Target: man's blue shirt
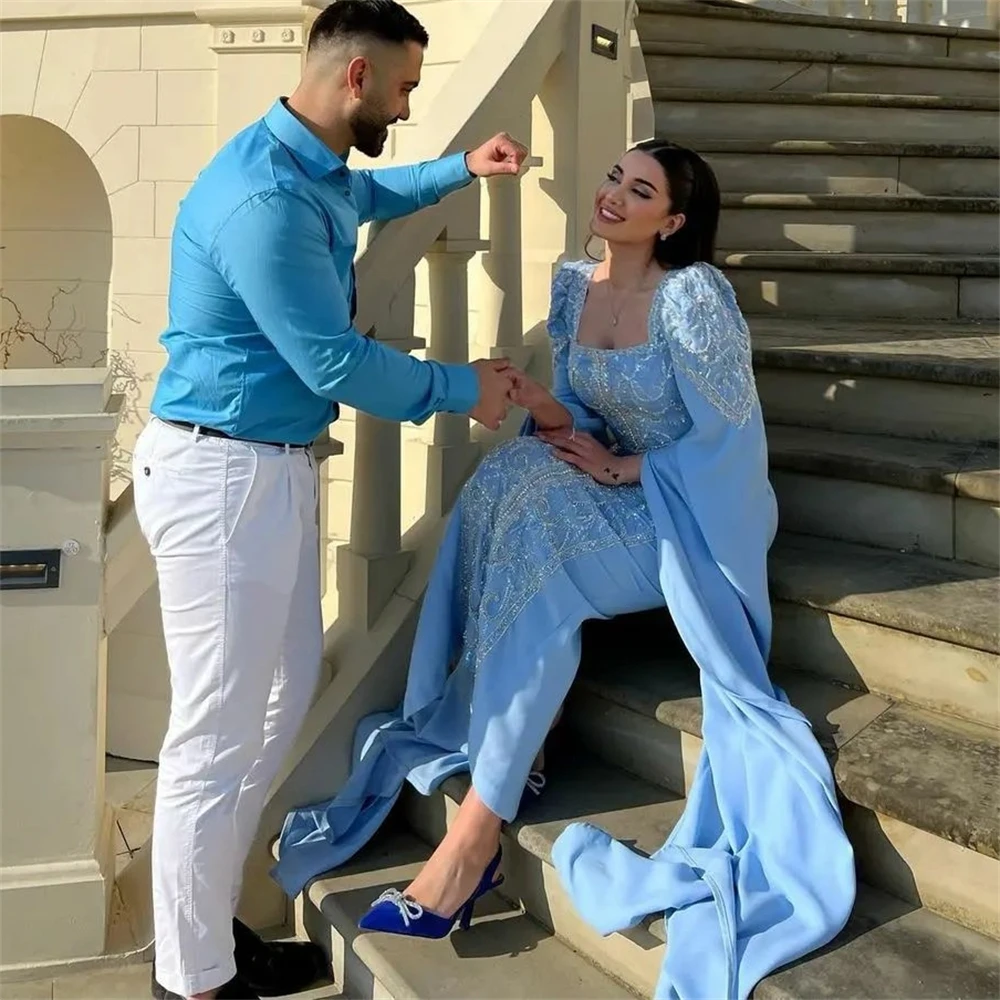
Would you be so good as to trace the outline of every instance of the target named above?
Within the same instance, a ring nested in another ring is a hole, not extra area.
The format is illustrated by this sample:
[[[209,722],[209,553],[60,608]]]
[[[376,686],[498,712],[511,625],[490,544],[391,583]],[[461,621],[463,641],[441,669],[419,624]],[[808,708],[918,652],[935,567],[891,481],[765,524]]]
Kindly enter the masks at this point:
[[[462,153],[414,166],[352,171],[278,99],[266,115],[230,140],[204,169],[181,204],[173,234],[167,328],[160,339],[169,354],[150,407],[159,418],[198,424],[251,440],[308,444],[337,416],[339,401],[385,419],[421,422],[437,411],[467,413],[478,401],[478,379],[469,366],[420,361],[361,334],[352,325],[353,264],[359,223],[395,218],[430,205],[472,181]]]

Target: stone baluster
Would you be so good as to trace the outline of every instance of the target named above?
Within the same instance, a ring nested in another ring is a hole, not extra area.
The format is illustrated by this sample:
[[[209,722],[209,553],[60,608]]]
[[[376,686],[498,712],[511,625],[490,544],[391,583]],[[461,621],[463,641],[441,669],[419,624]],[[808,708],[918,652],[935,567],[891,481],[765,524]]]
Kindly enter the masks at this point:
[[[340,613],[362,621],[370,629],[384,610],[410,567],[412,554],[401,550],[401,425],[396,422],[382,420],[358,411],[356,415],[352,509],[350,542],[337,550],[337,583]],[[395,349],[407,352],[424,347],[424,341],[413,336],[414,284],[412,278],[392,301],[384,325],[372,333]]]
[[[487,184],[489,211],[489,246],[483,258],[484,279],[479,296],[481,323],[480,340],[490,345],[492,357],[508,357],[515,365],[523,366],[527,357],[523,339],[522,268],[522,209],[520,180],[502,176],[488,179]],[[532,160],[525,163],[525,169],[540,161]]]
[[[489,243],[475,239],[450,239],[446,235],[434,244],[427,256],[429,285],[430,323],[428,358],[446,363],[463,364],[469,362],[469,326],[468,265],[475,253],[489,249]],[[434,418],[433,442],[429,447],[427,474],[427,513],[441,517],[451,506],[478,455],[478,445],[470,441],[469,419],[465,415],[439,414]]]

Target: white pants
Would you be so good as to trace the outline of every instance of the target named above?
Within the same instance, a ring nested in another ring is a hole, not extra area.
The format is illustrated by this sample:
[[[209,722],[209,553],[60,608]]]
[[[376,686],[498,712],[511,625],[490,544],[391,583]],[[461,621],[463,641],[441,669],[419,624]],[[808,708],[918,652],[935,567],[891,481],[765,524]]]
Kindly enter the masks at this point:
[[[315,465],[311,451],[207,437],[153,419],[141,434],[132,457],[137,517],[155,560],[172,691],[169,725],[160,756],[153,830],[152,868],[157,980],[168,990],[186,997],[218,987],[234,976],[232,920],[240,891],[243,866],[254,838],[267,792],[306,715],[318,681],[322,651]]]

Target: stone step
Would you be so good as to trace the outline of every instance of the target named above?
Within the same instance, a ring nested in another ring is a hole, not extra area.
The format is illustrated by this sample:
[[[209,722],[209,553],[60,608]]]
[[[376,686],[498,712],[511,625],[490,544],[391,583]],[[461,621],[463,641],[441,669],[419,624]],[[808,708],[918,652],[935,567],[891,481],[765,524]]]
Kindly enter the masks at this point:
[[[801,673],[775,674],[775,680],[809,720],[832,761],[847,829],[855,849],[862,878],[912,904],[921,905],[990,937],[1000,937],[1000,741],[995,730],[949,720],[846,689]],[[685,651],[666,652],[662,643],[649,646],[624,659],[617,650],[628,633],[620,620],[598,642],[591,642],[576,689],[566,704],[566,724],[572,734],[608,762],[679,794],[688,793],[702,749],[699,673]]]
[[[832,538],[898,551],[915,552],[997,568],[1000,564],[1000,453],[996,447],[835,432],[812,428],[771,425],[767,431],[772,482],[779,502],[779,520],[784,529],[795,533]]]
[[[780,532],[769,557],[769,580],[774,620],[771,660],[777,668],[804,669],[837,683],[992,728],[1000,728],[1000,623],[997,616],[998,581],[996,571],[966,563],[907,553],[898,553],[845,542]]]
[[[679,817],[685,803],[676,794],[600,762],[574,747],[572,752],[552,759],[546,792],[504,830],[506,882],[502,890],[578,952],[589,956],[642,996],[652,997],[663,959],[666,930],[662,917],[654,915],[630,930],[602,937],[581,920],[564,892],[551,861],[552,844],[570,822],[592,822],[647,856],[660,847]],[[994,996],[999,984],[994,942],[979,934],[861,884],[854,912],[844,932],[827,948],[765,979],[754,991],[755,1000],[801,1000],[805,997],[850,997],[854,1000],[936,1000]],[[412,824],[426,840],[439,841],[469,787],[467,775],[448,780],[439,792],[427,799],[409,790],[403,805]]]
[[[838,18],[772,11],[753,6],[693,4],[686,0],[640,0],[636,27],[643,45],[653,42],[700,42],[718,46],[751,46],[846,53],[895,53],[916,56],[950,56],[956,58],[988,56],[997,50],[998,32],[920,24]]]
[[[699,151],[712,166],[722,191],[746,192],[857,195],[897,194],[901,195],[995,197],[1000,193],[1000,172],[997,161],[1000,151],[996,145],[920,144],[851,141],[687,139],[681,135],[674,140]]]
[[[697,90],[682,88],[653,88],[652,93],[656,133],[665,136],[683,135],[693,141],[721,138],[783,140],[839,140],[849,135],[853,140],[928,143],[980,144],[992,141],[996,135],[998,100],[994,98],[939,97],[927,95],[897,95],[777,92],[764,90]]]
[[[997,199],[880,195],[858,196],[798,194],[728,193],[722,196],[723,207],[716,245],[729,251],[810,251],[830,253],[909,254],[918,246],[923,254],[996,255],[1000,246],[1000,231],[997,214],[1000,204]]]
[[[1000,436],[1000,340],[994,331],[978,325],[795,320],[750,316],[757,385],[766,417],[770,424],[809,426],[856,433],[876,433],[910,438],[962,442],[996,442]]]
[[[997,276],[1000,266],[995,258],[957,255],[836,253],[800,251],[718,252],[715,263],[726,271],[745,313],[778,317],[846,318],[866,321],[892,319],[917,320],[995,320],[1000,314]]]
[[[701,43],[649,41],[642,45],[648,80],[653,88],[740,89],[821,93],[924,94],[946,96],[992,97],[997,95],[999,62],[985,55],[957,59],[948,57],[886,53],[852,53],[738,46],[723,47]]]
[[[480,902],[472,929],[438,941],[359,931],[356,923],[376,897],[389,887],[406,888],[432,851],[409,832],[386,831],[350,862],[333,873],[312,881],[303,896],[301,921],[308,936],[321,945],[332,959],[335,977],[347,996],[400,1000],[489,1000],[500,997],[524,1000],[576,1000],[580,998],[620,1000],[631,995],[625,988],[553,936],[551,932],[493,892]]]

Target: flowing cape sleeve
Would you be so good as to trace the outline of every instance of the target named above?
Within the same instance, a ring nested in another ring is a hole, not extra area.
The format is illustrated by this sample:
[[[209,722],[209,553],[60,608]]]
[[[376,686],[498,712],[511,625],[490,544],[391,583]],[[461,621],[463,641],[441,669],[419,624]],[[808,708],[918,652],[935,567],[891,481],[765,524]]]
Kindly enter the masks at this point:
[[[560,267],[553,280],[547,328],[552,346],[552,379],[551,392],[554,398],[569,410],[573,420],[574,429],[589,433],[599,440],[605,441],[607,436],[605,420],[581,402],[569,382],[568,361],[571,342],[574,338],[588,285],[586,265],[579,262],[567,262]],[[535,434],[536,426],[534,419],[528,414],[520,429],[521,436]]]
[[[767,554],[776,529],[776,503],[768,480],[765,432],[752,372],[749,334],[729,282],[715,268],[699,263],[667,279],[654,306],[653,331],[669,348],[678,385],[693,424],[679,441],[644,456],[641,482],[656,526],[662,592],[678,630],[700,671],[704,745],[683,816],[660,851],[645,859],[590,824],[571,824],[557,841],[552,854],[558,873],[582,916],[603,934],[624,929],[654,913],[667,915],[669,944],[655,996],[680,1000],[745,1000],[762,977],[829,942],[844,927],[853,906],[856,889],[853,852],[844,832],[830,767],[808,723],[767,677],[771,619],[767,582]]]

